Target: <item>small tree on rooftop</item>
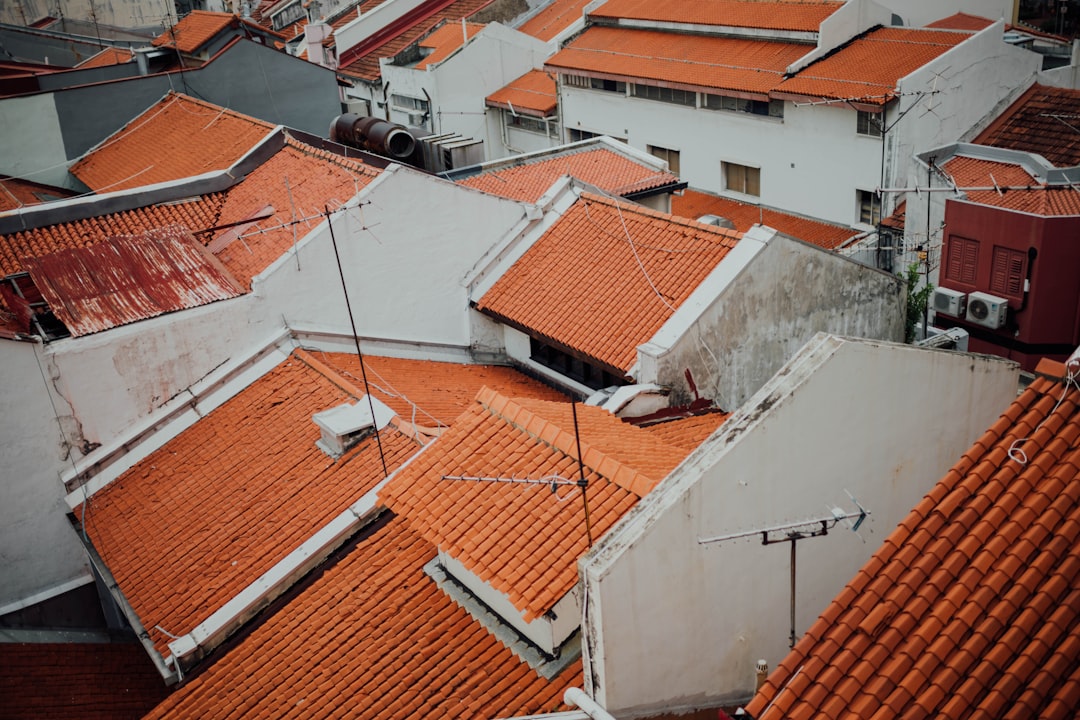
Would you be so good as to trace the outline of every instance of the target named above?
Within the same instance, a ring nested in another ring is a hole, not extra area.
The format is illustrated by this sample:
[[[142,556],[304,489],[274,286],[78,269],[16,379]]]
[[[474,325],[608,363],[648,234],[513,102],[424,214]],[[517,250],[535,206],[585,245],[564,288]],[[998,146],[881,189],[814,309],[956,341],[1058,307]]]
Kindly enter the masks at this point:
[[[933,291],[933,287],[925,277],[920,277],[920,262],[915,262],[910,264],[901,276],[906,282],[905,342],[911,344],[915,339],[915,328],[920,321],[925,319],[928,303]],[[925,280],[925,285],[918,287],[921,279]]]

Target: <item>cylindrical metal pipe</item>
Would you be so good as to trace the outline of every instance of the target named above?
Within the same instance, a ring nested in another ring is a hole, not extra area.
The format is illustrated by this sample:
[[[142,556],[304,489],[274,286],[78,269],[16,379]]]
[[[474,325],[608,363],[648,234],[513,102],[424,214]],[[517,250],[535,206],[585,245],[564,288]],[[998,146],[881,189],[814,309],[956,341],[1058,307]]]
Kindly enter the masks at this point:
[[[403,161],[408,159],[413,155],[417,142],[404,126],[371,116],[363,117],[350,113],[337,117],[331,126],[331,140],[356,147]]]
[[[578,707],[594,720],[615,720],[615,718],[579,688],[571,687],[566,690],[564,694],[564,702],[572,706]]]

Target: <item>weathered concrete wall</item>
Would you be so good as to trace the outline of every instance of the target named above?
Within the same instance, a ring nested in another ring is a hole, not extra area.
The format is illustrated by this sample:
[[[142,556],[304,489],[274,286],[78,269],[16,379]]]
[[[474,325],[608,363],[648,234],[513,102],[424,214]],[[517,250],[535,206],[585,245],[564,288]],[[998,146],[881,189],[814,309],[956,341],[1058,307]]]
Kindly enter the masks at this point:
[[[620,719],[645,714],[652,708],[703,707],[748,698],[754,687],[754,662],[763,657],[772,667],[787,654],[789,627],[789,543],[762,546],[760,534],[713,544],[700,544],[698,540],[831,516],[830,507],[856,511],[848,491],[871,513],[857,535],[841,524],[824,536],[798,542],[796,635],[800,635],[922,496],[1016,396],[1016,365],[998,359],[868,341],[848,340],[820,334],[799,353],[744,406],[598,543],[580,565],[587,592],[585,679],[598,702]]]
[[[170,19],[169,25],[176,22],[176,12],[172,2],[163,3],[151,0],[87,0],[63,0],[59,7],[64,17],[75,20],[96,21],[101,24],[124,28],[160,28],[163,20]],[[16,25],[25,25],[47,16],[56,16],[58,3],[53,0],[0,0],[0,21]]]
[[[807,244],[774,234],[757,255],[741,269],[683,331],[671,334],[672,342],[663,341],[669,328],[665,326],[654,341],[639,348],[640,382],[653,382],[673,388],[677,402],[692,399],[683,373],[690,368],[700,394],[728,410],[736,409],[767,382],[815,333],[822,331],[848,336],[895,341],[903,340],[905,294],[902,283],[895,277]]]
[[[0,100],[0,127],[5,128],[0,134],[0,174],[24,178],[31,181],[55,186],[72,187],[76,181],[68,175],[67,168],[69,159],[64,151],[62,131],[52,95],[44,94]]]
[[[60,474],[72,466],[50,399],[51,389],[42,376],[51,379],[47,361],[43,359],[40,370],[36,356],[42,350],[36,343],[0,340],[0,363],[3,386],[0,396],[0,417],[3,427],[0,433],[0,475],[3,481],[3,501],[0,508],[0,615],[18,608],[11,605],[36,597],[43,601],[54,591],[62,591],[89,577],[89,570],[82,547],[66,519]],[[62,398],[56,397],[57,411],[62,417],[64,432],[70,435],[75,431]]]
[[[959,12],[965,12],[994,20],[1003,18],[1008,22],[1015,22],[1013,0],[878,0],[884,5],[890,8],[903,19],[904,25],[918,27]]]

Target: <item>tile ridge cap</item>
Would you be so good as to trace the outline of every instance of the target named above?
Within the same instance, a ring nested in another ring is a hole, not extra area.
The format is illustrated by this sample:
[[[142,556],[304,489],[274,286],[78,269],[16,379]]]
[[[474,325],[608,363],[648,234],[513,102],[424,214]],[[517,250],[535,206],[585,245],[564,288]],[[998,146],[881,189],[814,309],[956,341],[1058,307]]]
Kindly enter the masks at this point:
[[[492,415],[537,441],[576,461],[578,460],[577,441],[573,434],[563,429],[560,425],[537,414],[510,398],[484,385],[475,400]],[[583,465],[600,476],[639,497],[643,497],[645,493],[638,491],[642,484],[651,489],[658,481],[602,451],[581,439],[581,461]],[[550,427],[556,431],[550,440],[542,436]]]

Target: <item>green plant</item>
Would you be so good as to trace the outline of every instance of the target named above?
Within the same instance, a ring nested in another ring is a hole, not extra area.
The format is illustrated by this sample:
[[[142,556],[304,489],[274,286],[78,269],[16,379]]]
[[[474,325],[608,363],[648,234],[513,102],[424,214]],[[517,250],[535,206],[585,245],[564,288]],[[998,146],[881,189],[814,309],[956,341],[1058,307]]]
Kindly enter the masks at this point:
[[[933,291],[933,286],[927,281],[922,287],[918,287],[921,279],[919,261],[909,265],[906,272],[901,275],[906,284],[905,343],[912,343],[915,339],[915,328],[918,323],[925,319],[928,303]]]

